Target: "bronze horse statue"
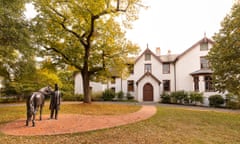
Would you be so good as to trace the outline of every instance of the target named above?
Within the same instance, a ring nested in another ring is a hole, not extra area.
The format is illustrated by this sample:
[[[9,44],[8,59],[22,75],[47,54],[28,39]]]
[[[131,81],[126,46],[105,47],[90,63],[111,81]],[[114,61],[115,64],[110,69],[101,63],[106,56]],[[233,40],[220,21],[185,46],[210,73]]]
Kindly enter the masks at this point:
[[[27,98],[26,106],[27,108],[27,115],[26,126],[28,126],[29,121],[32,120],[32,125],[34,128],[35,124],[35,118],[39,108],[40,110],[40,120],[42,120],[42,109],[44,105],[45,96],[52,94],[54,92],[50,89],[52,88],[48,86],[43,88],[42,88],[38,91],[37,92],[33,92],[32,95]]]

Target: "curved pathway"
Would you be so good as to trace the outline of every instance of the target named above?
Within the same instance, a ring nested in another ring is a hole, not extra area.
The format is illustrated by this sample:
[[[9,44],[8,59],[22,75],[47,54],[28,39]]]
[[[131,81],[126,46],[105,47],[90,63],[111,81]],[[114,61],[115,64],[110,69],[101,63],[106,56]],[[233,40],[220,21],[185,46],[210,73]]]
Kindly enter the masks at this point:
[[[29,127],[25,126],[25,119],[21,119],[8,123],[5,124],[0,127],[0,131],[8,135],[30,136],[37,135],[51,135],[71,133],[91,131],[94,130],[109,128],[118,126],[132,123],[147,119],[154,115],[155,114],[157,110],[155,106],[145,105],[140,109],[140,110],[136,112],[123,115],[114,115],[116,116],[108,115],[103,115],[99,116],[89,115],[67,114],[60,114],[58,120],[48,120],[49,115],[44,115],[42,121],[36,121],[36,126],[34,127],[29,126]]]

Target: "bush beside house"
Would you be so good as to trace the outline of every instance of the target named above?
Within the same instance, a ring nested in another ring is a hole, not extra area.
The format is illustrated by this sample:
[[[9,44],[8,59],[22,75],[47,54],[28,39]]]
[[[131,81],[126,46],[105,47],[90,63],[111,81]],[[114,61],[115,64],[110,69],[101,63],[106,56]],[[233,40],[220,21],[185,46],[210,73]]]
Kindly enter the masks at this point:
[[[178,91],[170,93],[168,93],[164,92],[161,96],[161,102],[164,103],[173,104],[177,104],[194,105],[198,105],[199,103],[203,103],[203,95],[202,93],[192,92],[188,92],[181,90],[183,91]]]
[[[224,103],[224,98],[220,95],[213,95],[208,98],[209,102],[209,106],[212,107],[222,107],[222,106]]]

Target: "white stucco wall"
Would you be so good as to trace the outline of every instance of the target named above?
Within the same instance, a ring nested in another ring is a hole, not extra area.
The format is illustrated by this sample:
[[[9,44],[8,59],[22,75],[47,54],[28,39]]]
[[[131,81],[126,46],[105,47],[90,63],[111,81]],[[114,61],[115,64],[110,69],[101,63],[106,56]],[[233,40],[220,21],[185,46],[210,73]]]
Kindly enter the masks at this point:
[[[153,100],[154,102],[158,102],[160,99],[160,88],[158,82],[150,76],[147,76],[139,82],[137,86],[137,94],[138,94],[136,98],[136,100],[139,100],[137,101],[142,102],[143,100],[143,88],[145,84],[150,83],[153,87]]]
[[[82,77],[80,73],[79,73],[75,75],[75,78],[74,83],[75,81],[74,88],[74,93],[77,94],[83,94],[83,90]],[[95,92],[100,92],[104,91],[107,87],[107,85],[100,83],[96,82],[92,82],[91,80],[90,85],[90,86],[92,89],[93,94]]]
[[[208,53],[208,51],[200,51],[200,45],[198,45],[193,48],[192,48],[186,53],[180,57],[176,63],[176,90],[182,90],[189,91],[193,91],[193,79],[191,75],[189,74],[195,71],[200,70],[200,57],[206,56]],[[209,49],[211,47],[210,43],[209,45]]]

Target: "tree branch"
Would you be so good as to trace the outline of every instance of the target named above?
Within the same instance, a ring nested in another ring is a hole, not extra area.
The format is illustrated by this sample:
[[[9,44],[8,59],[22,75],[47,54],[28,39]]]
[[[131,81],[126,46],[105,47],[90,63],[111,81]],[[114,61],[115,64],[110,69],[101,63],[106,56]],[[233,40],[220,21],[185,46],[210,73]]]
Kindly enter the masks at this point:
[[[61,55],[62,58],[63,56],[64,61],[68,64],[73,66],[80,70],[82,70],[82,67],[75,64],[77,63],[73,62],[72,61],[72,60],[68,58],[69,57],[62,52],[56,48],[52,47],[43,46],[46,50],[51,51],[51,50]]]
[[[63,18],[63,21],[62,22],[54,21],[61,25],[63,29],[77,37],[84,46],[86,46],[87,45],[84,40],[84,36],[85,35],[81,36],[76,32],[72,30],[70,30],[70,29],[66,27],[64,23],[66,22],[67,18],[62,14],[55,9],[50,6],[49,7],[50,9],[56,13],[56,14],[62,18]]]

